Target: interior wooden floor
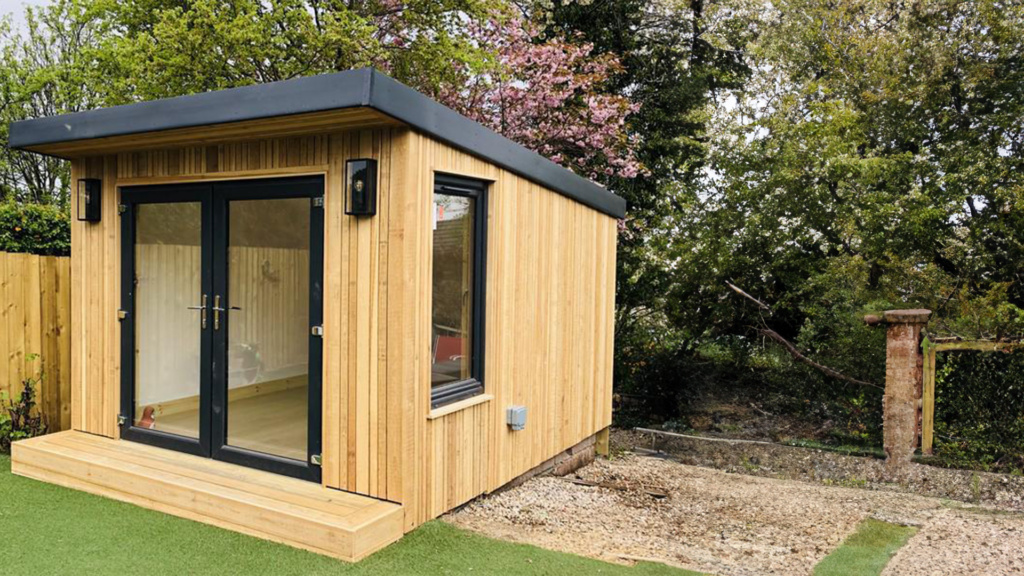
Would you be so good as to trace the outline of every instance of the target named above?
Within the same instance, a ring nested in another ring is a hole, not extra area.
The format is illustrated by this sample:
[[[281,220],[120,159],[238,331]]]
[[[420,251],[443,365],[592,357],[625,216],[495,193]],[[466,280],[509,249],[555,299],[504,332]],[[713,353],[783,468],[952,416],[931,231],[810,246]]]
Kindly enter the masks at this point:
[[[308,403],[307,386],[303,385],[281,390],[268,386],[269,392],[248,391],[259,387],[255,385],[240,390],[247,390],[236,399],[229,391],[227,438],[229,445],[303,461],[307,458],[307,419]],[[199,418],[198,407],[189,410],[157,416],[152,428],[162,431],[193,437]]]
[[[403,532],[403,511],[400,505],[326,488],[314,483],[131,442],[106,438],[76,431],[67,431],[16,442],[12,448],[12,470],[15,474],[132,503],[140,506],[350,561],[356,561],[400,538]]]

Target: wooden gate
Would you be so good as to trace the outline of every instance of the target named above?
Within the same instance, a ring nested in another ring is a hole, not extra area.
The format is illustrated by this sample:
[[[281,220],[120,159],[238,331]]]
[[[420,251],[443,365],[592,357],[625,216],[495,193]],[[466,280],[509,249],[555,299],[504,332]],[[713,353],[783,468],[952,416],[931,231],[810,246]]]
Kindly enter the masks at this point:
[[[921,450],[923,454],[930,456],[933,452],[935,401],[936,352],[959,351],[1000,352],[1022,348],[1022,343],[997,342],[989,341],[967,341],[954,338],[948,338],[931,340],[927,336],[922,341],[923,363],[923,379],[921,408],[922,418]]]

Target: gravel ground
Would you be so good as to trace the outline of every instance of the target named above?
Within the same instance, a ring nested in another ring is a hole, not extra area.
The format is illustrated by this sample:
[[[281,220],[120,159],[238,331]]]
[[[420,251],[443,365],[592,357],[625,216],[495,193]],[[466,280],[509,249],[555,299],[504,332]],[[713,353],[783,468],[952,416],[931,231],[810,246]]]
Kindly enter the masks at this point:
[[[657,449],[670,455],[681,463],[714,468],[728,472],[769,478],[797,480],[882,491],[902,492],[948,499],[998,508],[1002,510],[1024,512],[1024,477],[1011,475],[941,468],[917,463],[908,464],[905,474],[899,478],[886,477],[883,460],[869,457],[851,456],[828,451],[775,444],[719,441],[646,434],[633,431],[616,430],[612,434],[613,446],[620,450],[640,447]]]
[[[938,499],[891,491],[877,491],[735,474],[629,453],[610,461],[600,459],[567,478],[543,477],[534,479],[517,488],[479,499],[444,518],[451,523],[490,536],[618,562],[647,559],[719,575],[806,574],[867,517],[923,527],[892,563],[886,574],[1008,574],[1024,565],[1024,516],[950,507]],[[572,479],[610,483],[615,487],[588,486],[572,483]],[[668,494],[660,498],[650,492]]]
[[[947,510],[935,517],[899,551],[883,572],[883,576],[894,576],[986,574],[1024,574],[1024,517],[1017,515],[1000,516],[989,514],[985,515],[956,510]]]

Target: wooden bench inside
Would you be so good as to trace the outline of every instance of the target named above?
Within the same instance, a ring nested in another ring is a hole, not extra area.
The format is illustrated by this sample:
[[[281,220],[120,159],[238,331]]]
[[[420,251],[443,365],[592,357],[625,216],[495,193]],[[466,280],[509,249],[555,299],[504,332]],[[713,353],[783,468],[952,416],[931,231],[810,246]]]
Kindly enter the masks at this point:
[[[12,448],[12,470],[15,474],[135,504],[147,508],[263,538],[349,561],[356,561],[400,538],[403,532],[403,511],[400,505],[323,487],[314,483],[131,442],[111,439],[76,431],[68,431],[16,442]]]

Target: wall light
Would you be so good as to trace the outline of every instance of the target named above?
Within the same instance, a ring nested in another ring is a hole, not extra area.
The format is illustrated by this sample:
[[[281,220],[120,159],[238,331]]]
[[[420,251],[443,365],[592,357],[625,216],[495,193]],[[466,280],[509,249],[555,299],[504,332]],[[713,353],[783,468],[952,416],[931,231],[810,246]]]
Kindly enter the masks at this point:
[[[77,216],[78,221],[96,222],[100,221],[101,215],[101,180],[97,179],[78,179]]]
[[[377,161],[373,159],[353,159],[346,162],[346,188],[345,213],[349,215],[364,216],[372,216],[376,214],[377,196]]]

